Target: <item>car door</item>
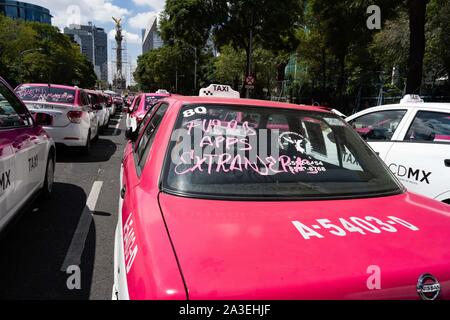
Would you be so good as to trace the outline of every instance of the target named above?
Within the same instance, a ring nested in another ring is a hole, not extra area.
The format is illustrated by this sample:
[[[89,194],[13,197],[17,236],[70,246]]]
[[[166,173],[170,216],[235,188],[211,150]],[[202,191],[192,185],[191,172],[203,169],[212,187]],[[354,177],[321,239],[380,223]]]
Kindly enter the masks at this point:
[[[133,221],[133,219],[139,219],[139,211],[142,206],[140,199],[142,198],[142,192],[140,192],[139,186],[143,167],[146,161],[156,133],[164,115],[168,108],[168,104],[162,104],[159,108],[150,114],[147,119],[150,118],[145,125],[141,125],[138,140],[130,146],[127,147],[125,156],[123,162],[122,187],[121,193],[122,203],[121,217],[123,225],[126,225],[126,221]],[[130,249],[133,245],[125,245],[125,265],[132,264],[132,260],[135,256],[135,251]]]
[[[380,157],[381,159],[385,160],[387,155],[393,144],[392,140],[396,140],[399,130],[405,125],[405,121],[408,110],[400,108],[398,109],[380,110],[371,112],[361,115],[361,116],[349,121],[349,122],[353,127],[369,144]]]
[[[154,110],[149,112],[144,119],[145,123],[143,122],[139,129],[139,135],[137,141],[133,143],[132,150],[126,157],[124,160],[124,173],[123,180],[125,188],[125,191],[135,187],[138,183],[145,163],[149,153],[154,137],[155,132],[157,131],[164,115],[168,108],[168,104],[165,103],[158,106]]]
[[[403,134],[389,151],[386,158],[386,162],[390,168],[410,191],[424,195],[428,197],[442,201],[450,201],[450,110],[426,109],[415,111],[409,126],[403,130]]]
[[[0,92],[0,230],[3,225],[6,218],[12,213],[12,209],[15,205],[14,191],[16,183],[15,184],[16,170],[12,145],[16,130],[12,128],[12,118],[18,117],[13,108],[9,104],[5,97]],[[0,88],[3,86],[0,82]]]
[[[22,103],[7,87],[0,84],[0,93],[2,101],[3,123],[4,131],[8,136],[11,150],[14,155],[13,161],[14,169],[9,177],[14,181],[13,192],[8,196],[12,197],[8,201],[10,209],[14,211],[23,205],[39,188],[43,181],[45,175],[46,161],[47,156],[46,151],[47,141],[41,134],[40,129],[34,125],[31,115]],[[6,148],[4,152],[9,152]]]

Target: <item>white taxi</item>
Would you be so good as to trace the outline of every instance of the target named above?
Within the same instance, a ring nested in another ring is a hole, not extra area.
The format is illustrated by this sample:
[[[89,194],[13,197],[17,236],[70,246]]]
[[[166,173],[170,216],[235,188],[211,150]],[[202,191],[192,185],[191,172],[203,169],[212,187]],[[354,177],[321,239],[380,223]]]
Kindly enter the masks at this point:
[[[38,194],[49,196],[52,190],[55,164],[55,143],[49,135],[40,125],[47,125],[52,123],[53,119],[50,115],[42,113],[35,113],[34,119],[20,99],[14,93],[0,76],[0,231],[5,227],[7,223],[26,207]]]
[[[393,172],[410,191],[421,194],[430,198],[450,204],[450,103],[426,103],[417,95],[406,95],[399,104],[380,106],[367,109],[351,116],[346,119],[360,134],[379,155]],[[346,160],[352,162],[354,158]]]

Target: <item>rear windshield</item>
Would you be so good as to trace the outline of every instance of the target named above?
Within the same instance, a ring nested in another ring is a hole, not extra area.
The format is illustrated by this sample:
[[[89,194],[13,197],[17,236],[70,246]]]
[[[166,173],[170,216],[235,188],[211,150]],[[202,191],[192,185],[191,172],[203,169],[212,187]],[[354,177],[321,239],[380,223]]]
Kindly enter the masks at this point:
[[[160,96],[146,96],[145,106],[145,110],[148,110],[152,107],[160,100],[164,97]]]
[[[75,90],[60,88],[56,88],[45,86],[20,86],[16,91],[19,97],[24,101],[36,101],[73,104],[75,101]]]
[[[165,162],[163,180],[163,188],[166,192],[190,196],[220,198],[278,198],[291,197],[297,199],[353,197],[359,197],[401,193],[402,187],[374,153],[361,139],[355,131],[336,115],[327,113],[265,107],[206,105],[189,105],[183,107],[172,136]]]

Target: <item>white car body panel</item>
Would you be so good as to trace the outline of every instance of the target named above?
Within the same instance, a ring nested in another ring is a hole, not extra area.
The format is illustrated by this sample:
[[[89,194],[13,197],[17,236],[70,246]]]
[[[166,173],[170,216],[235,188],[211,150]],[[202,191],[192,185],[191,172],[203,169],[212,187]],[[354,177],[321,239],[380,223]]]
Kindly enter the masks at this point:
[[[401,103],[403,104],[382,106],[367,109],[351,116],[346,119],[349,122],[368,114],[380,111],[393,110],[407,110],[394,133],[390,141],[368,141],[369,145],[377,152],[391,170],[399,179],[409,191],[420,194],[439,201],[450,201],[450,166],[446,165],[446,161],[450,159],[450,141],[406,141],[404,140],[418,112],[420,111],[448,113],[450,118],[450,103]]]
[[[4,190],[0,185],[0,232],[7,224],[33,197],[44,185],[47,163],[51,148],[55,147],[54,141],[50,138],[39,137],[36,139],[25,139],[19,150],[14,147],[14,142],[4,147],[0,147],[2,150],[0,157],[0,180],[5,180],[5,172],[9,171],[10,186]]]
[[[41,102],[33,102],[25,101],[25,103],[31,112],[37,112],[49,114],[53,117],[54,121],[53,126],[44,126],[44,128],[52,137],[56,143],[62,144],[71,147],[81,147],[86,145],[88,134],[90,129],[92,141],[98,133],[99,127],[99,122],[96,114],[89,106],[79,107],[69,105]],[[83,111],[83,115],[79,124],[70,122],[67,115],[69,111]]]
[[[9,215],[11,214],[12,210],[15,205],[13,196],[15,189],[16,166],[15,165],[13,149],[11,143],[0,145],[0,229]]]

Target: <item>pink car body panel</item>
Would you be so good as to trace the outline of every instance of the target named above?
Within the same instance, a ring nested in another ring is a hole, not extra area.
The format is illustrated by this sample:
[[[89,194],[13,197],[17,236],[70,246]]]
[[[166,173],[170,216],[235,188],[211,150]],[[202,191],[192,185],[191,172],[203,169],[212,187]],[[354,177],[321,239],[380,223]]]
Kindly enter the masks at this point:
[[[449,245],[450,213],[446,205],[414,195],[406,193],[401,195],[380,198],[331,201],[279,202],[259,202],[213,201],[183,198],[164,194],[160,195],[161,209],[165,217],[189,292],[189,299],[289,299],[418,299],[415,288],[419,276],[426,271],[439,278],[442,288],[441,297],[450,299],[450,249]],[[336,236],[323,229],[318,231],[324,238],[304,239],[291,222],[299,221],[309,226],[317,224],[316,219],[328,219],[339,225],[339,218],[363,217],[370,216],[386,221],[392,215],[419,227],[418,232],[396,225],[397,232],[369,233],[354,233],[341,237]],[[379,266],[381,273],[381,290],[371,290],[367,288],[368,268],[373,265]]]
[[[299,106],[267,101],[189,97],[181,97],[177,99],[168,98],[164,101],[170,104],[157,132],[144,169],[138,177],[132,150],[137,145],[128,144],[125,151],[123,184],[127,191],[121,215],[122,232],[129,231],[131,224],[137,250],[126,277],[130,299],[191,299],[196,300],[253,299],[419,299],[415,286],[422,273],[432,273],[441,283],[441,298],[450,299],[450,208],[446,205],[407,192],[394,196],[361,199],[314,201],[230,201],[187,198],[161,193],[159,183],[165,156],[174,125],[183,104],[221,103],[229,105],[241,105],[299,109]],[[347,232],[346,236],[339,237],[322,228],[319,232],[324,238],[305,239],[292,222],[297,221],[309,226],[317,225],[317,219],[327,219],[339,226],[339,219],[364,218],[369,216],[387,222],[393,216],[405,220],[419,229],[414,231],[399,224],[395,224],[396,232],[383,231],[378,234],[368,232],[364,234]],[[381,289],[371,291],[367,285],[371,265],[381,269]],[[314,107],[301,106],[302,110],[330,113]]]

